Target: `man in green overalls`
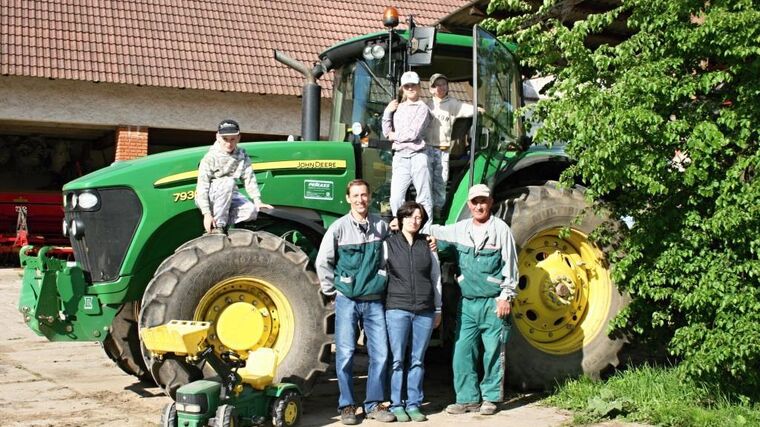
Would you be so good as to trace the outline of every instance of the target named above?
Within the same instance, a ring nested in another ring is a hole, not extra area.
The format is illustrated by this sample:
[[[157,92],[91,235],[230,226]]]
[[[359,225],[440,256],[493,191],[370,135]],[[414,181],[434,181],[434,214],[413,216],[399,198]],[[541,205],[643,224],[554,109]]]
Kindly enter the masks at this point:
[[[468,412],[478,412],[484,415],[493,415],[497,410],[496,403],[503,401],[503,383],[505,367],[504,351],[510,328],[508,321],[512,300],[516,295],[516,287],[518,280],[518,267],[514,238],[507,224],[500,219],[491,215],[493,203],[490,189],[482,183],[469,188],[468,196],[468,207],[473,217],[448,226],[432,225],[429,233],[438,240],[439,248],[443,249],[448,245],[454,245],[461,274],[457,279],[462,296],[457,309],[457,321],[453,365],[456,403],[447,406],[446,412],[450,414],[462,414]],[[479,356],[479,339],[484,346],[483,365],[484,376],[479,384],[476,364]]]

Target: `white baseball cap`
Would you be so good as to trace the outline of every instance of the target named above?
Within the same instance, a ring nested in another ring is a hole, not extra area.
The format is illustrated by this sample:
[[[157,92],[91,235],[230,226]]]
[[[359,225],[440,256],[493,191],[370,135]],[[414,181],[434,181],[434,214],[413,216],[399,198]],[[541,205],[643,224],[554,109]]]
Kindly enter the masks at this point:
[[[403,86],[407,84],[419,84],[420,80],[419,76],[416,72],[412,71],[408,71],[402,74],[400,84],[401,82],[401,86]]]
[[[478,197],[491,197],[491,192],[488,186],[484,184],[478,184],[471,187],[468,192],[468,200],[472,200]]]

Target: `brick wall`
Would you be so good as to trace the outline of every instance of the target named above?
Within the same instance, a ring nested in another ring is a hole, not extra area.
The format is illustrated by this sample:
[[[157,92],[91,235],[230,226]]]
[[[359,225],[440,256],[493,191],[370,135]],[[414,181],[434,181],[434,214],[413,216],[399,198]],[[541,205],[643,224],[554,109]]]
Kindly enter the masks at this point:
[[[116,132],[116,148],[115,161],[136,159],[135,158],[146,156],[148,152],[148,127],[140,126],[119,126]]]

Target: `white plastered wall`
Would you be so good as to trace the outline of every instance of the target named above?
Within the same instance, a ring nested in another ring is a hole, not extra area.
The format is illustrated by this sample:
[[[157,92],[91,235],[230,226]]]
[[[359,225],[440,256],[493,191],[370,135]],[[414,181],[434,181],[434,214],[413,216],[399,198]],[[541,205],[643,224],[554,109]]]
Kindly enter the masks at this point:
[[[120,125],[135,125],[159,128],[205,131],[214,131],[219,121],[225,118],[234,118],[239,121],[243,132],[273,135],[299,135],[301,118],[300,97],[291,96],[261,95],[225,92],[138,86],[69,80],[54,80],[30,77],[0,76],[0,122],[21,122],[62,126],[81,126],[114,127]],[[328,123],[331,103],[323,98],[320,133],[325,136],[329,130]]]

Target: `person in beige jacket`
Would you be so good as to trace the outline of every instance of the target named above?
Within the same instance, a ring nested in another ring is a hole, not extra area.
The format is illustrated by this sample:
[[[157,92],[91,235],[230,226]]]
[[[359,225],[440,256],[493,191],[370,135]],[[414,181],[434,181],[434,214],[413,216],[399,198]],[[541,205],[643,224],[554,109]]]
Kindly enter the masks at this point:
[[[425,139],[428,156],[432,185],[433,201],[435,216],[439,217],[439,213],[445,203],[446,197],[446,185],[449,173],[449,158],[453,123],[458,118],[472,117],[474,112],[473,105],[461,101],[449,95],[448,77],[443,74],[437,73],[432,75],[429,81],[432,98],[427,102],[432,116]]]

